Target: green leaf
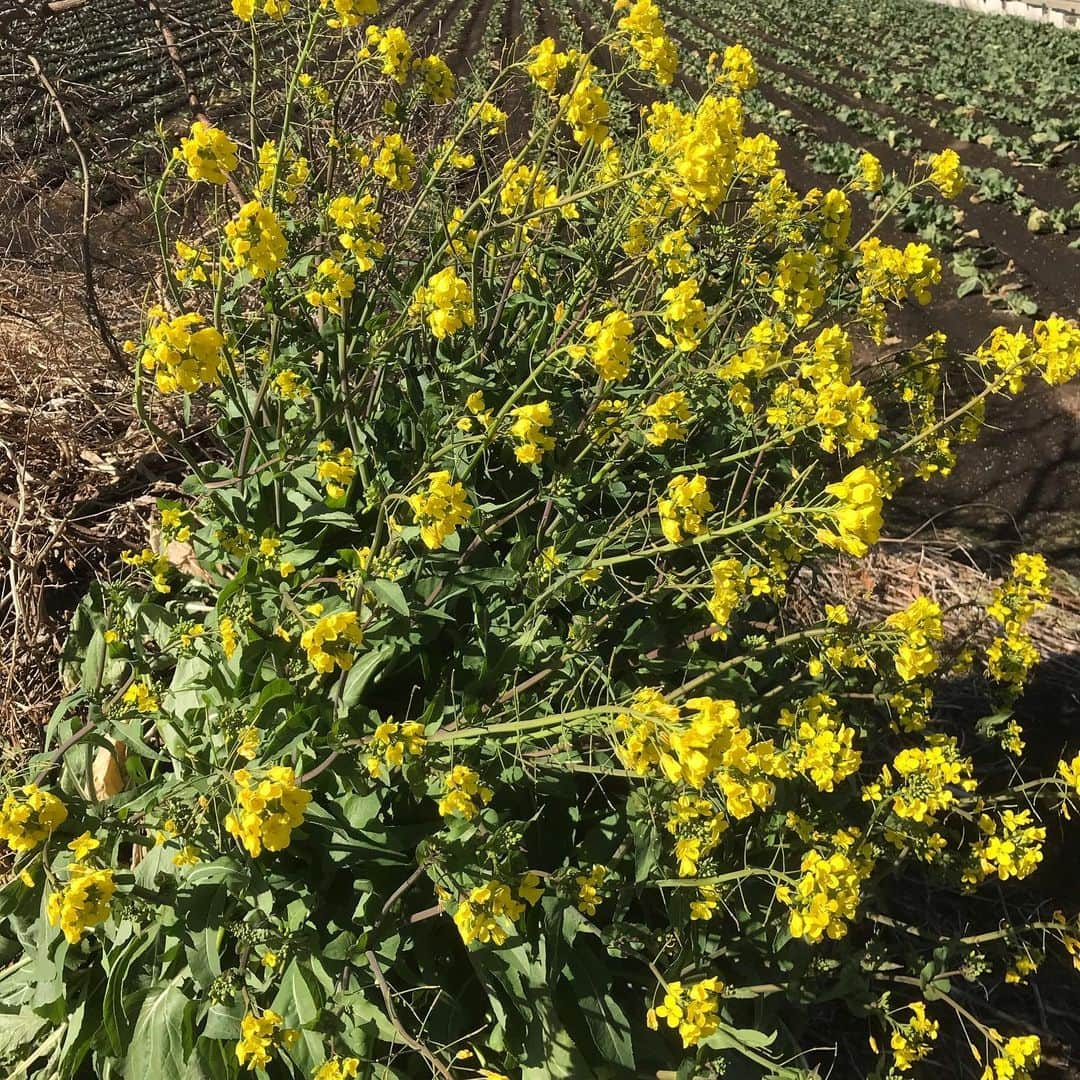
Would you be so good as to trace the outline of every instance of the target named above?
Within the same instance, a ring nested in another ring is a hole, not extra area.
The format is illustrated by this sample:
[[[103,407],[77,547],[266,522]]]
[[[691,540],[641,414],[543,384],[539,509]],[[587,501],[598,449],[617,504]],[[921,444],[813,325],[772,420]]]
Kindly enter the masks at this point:
[[[192,1047],[192,1014],[194,1003],[178,988],[185,975],[179,975],[169,982],[154,988],[146,997],[136,1023],[126,1061],[126,1074],[134,1078],[146,1077],[156,1080],[183,1080],[185,1066]]]
[[[411,612],[403,591],[397,583],[382,579],[374,579],[367,582],[367,587],[381,604],[393,611],[407,618]]]

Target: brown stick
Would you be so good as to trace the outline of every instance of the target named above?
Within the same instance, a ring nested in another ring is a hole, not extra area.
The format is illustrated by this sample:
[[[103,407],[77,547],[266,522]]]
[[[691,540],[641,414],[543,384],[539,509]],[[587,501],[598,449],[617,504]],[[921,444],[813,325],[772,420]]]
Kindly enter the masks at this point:
[[[393,1001],[392,993],[373,950],[368,950],[365,955],[375,981],[382,995],[388,1018],[404,1043],[420,1055],[438,1075],[448,1080],[453,1080],[453,1075],[444,1063],[429,1049],[410,1034],[405,1028],[398,1017]]]
[[[161,34],[166,51],[179,80],[183,86],[186,95],[189,110],[193,118],[211,126],[213,123],[207,112],[193,80],[185,66],[174,35],[166,20],[166,14],[158,0],[136,0],[139,4],[147,10]],[[227,185],[240,206],[246,201],[240,188],[236,181],[231,175],[227,175]]]
[[[83,189],[80,247],[83,271],[86,308],[89,322],[97,332],[113,360],[121,370],[128,370],[128,362],[119,346],[99,305],[95,284],[90,232],[90,208],[91,204],[90,173],[87,157],[74,131],[58,93],[44,72],[36,55],[27,54],[27,59],[55,108],[66,136],[71,143],[79,159],[82,173]]]

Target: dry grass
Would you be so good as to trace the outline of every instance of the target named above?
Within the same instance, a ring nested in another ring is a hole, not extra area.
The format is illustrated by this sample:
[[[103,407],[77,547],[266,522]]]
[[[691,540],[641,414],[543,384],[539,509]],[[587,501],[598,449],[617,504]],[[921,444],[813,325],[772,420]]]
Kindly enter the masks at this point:
[[[0,696],[0,719],[8,755],[32,749],[40,743],[41,727],[60,698],[57,658],[72,609],[95,574],[106,573],[122,549],[145,543],[147,522],[156,496],[173,490],[167,477],[176,465],[157,451],[132,412],[130,374],[117,369],[87,324],[80,302],[81,279],[74,273],[31,274],[21,267],[17,275],[0,265],[0,480]]]

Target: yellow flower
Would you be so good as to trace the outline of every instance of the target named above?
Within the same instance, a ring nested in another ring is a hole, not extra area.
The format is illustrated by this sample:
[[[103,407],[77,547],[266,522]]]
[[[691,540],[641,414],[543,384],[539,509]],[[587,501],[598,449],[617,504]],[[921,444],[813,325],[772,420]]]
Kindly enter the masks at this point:
[[[792,935],[814,943],[827,936],[836,940],[846,935],[849,922],[854,919],[861,895],[861,884],[870,874],[873,864],[869,859],[857,853],[853,858],[839,849],[828,856],[812,849],[803,856],[801,867],[802,875],[793,887],[785,885],[776,888],[776,897],[790,908],[789,928]]]
[[[333,673],[335,666],[344,671],[351,669],[354,659],[350,647],[363,645],[363,634],[359,625],[357,612],[353,610],[335,612],[320,618],[303,632],[300,639],[300,645],[305,650],[309,662],[315,671],[321,674]]]
[[[155,306],[148,313],[149,323],[140,360],[143,371],[154,373],[156,386],[162,393],[195,392],[203,385],[216,385],[220,382],[219,371],[224,362],[224,338],[216,328],[206,325],[202,315],[187,313],[170,318],[163,308]]]
[[[946,149],[930,156],[928,163],[930,170],[928,179],[941,193],[946,198],[953,199],[960,195],[966,185],[966,177],[958,155],[953,149]]]
[[[377,136],[372,145],[372,151],[375,156],[371,163],[372,171],[378,176],[385,180],[392,190],[409,191],[414,185],[413,171],[416,165],[415,154],[400,134],[395,132],[390,134]]]
[[[478,774],[469,767],[462,765],[455,765],[447,775],[445,781],[445,792],[438,804],[438,811],[442,817],[459,817],[468,821],[476,817],[479,811],[478,803],[485,805],[490,802],[493,795],[492,789],[480,784]]]
[[[7,794],[0,810],[0,837],[12,851],[18,853],[31,851],[48,838],[68,817],[67,811],[63,803],[55,795],[41,790],[34,784],[30,784]]]
[[[661,446],[670,441],[683,441],[687,436],[687,424],[693,422],[694,418],[683,391],[674,391],[661,395],[644,410],[644,415],[653,422],[645,436],[650,445]]]
[[[758,77],[756,67],[751,53],[742,44],[735,44],[725,48],[721,69],[720,80],[726,83],[736,93],[742,93],[756,86]]]
[[[871,194],[880,190],[883,184],[884,176],[880,161],[875,155],[869,152],[863,152],[858,159],[855,185]]]
[[[51,925],[60,927],[67,941],[77,945],[85,931],[105,921],[109,916],[112,897],[115,891],[113,872],[110,868],[96,869],[74,862],[67,868],[68,880],[67,886],[50,893],[47,904],[47,915]]]
[[[302,823],[305,809],[311,798],[310,792],[299,788],[293,768],[274,765],[258,777],[245,769],[235,771],[233,777],[237,792],[237,807],[225,817],[225,830],[240,841],[252,857],[258,857],[264,848],[269,851],[281,851],[289,846],[292,830]]]
[[[314,1075],[312,1080],[348,1080],[359,1076],[359,1058],[341,1058],[336,1055],[320,1066]]]
[[[75,861],[80,863],[83,862],[88,854],[100,847],[100,841],[91,836],[89,832],[85,831],[78,837],[70,842],[67,846],[75,855]]]
[[[999,1055],[985,1067],[981,1080],[1031,1080],[1032,1073],[1041,1063],[1041,1043],[1039,1037],[1035,1035],[1010,1037],[1000,1049]]]
[[[528,55],[526,69],[531,79],[540,87],[549,93],[553,94],[560,71],[572,61],[572,55],[558,52],[557,45],[553,38],[547,37],[531,48]]]
[[[413,53],[406,33],[401,27],[393,26],[384,30],[376,26],[370,26],[366,33],[367,47],[377,52],[382,60],[381,72],[401,85],[405,85],[408,79]]]
[[[658,500],[658,510],[663,534],[670,543],[679,544],[686,538],[700,535],[706,531],[705,515],[713,509],[705,477],[699,474],[691,476],[680,474],[669,480],[666,496]]]
[[[827,486],[825,491],[839,502],[832,512],[836,531],[824,528],[818,530],[817,539],[829,547],[838,549],[856,557],[863,557],[878,539],[883,522],[881,513],[883,504],[884,487],[878,475],[865,466],[859,466],[840,481]]]
[[[932,674],[938,667],[938,658],[933,645],[943,639],[942,613],[939,605],[924,597],[919,597],[903,611],[894,613],[885,620],[885,626],[902,631],[904,637],[897,650],[894,662],[897,673],[906,682]]]
[[[468,283],[460,278],[453,267],[446,267],[431,277],[425,286],[417,286],[409,312],[416,314],[425,313],[428,325],[433,335],[440,340],[452,335],[464,326],[474,326],[473,295]]]
[[[581,145],[591,141],[600,145],[608,136],[609,107],[603,96],[602,88],[592,81],[591,71],[587,69],[579,75],[571,92],[561,97],[560,104],[565,122],[571,127],[574,140]]]
[[[516,407],[512,411],[513,422],[510,429],[510,435],[520,444],[515,447],[515,456],[520,463],[537,464],[546,452],[555,449],[555,438],[545,433],[544,429],[551,426],[554,422],[549,401],[541,401],[533,404]]]
[[[660,85],[670,85],[677,69],[678,61],[677,48],[667,34],[657,4],[652,0],[635,0],[626,15],[620,18],[617,29],[628,39],[629,46],[637,54],[639,69],[654,73]]]
[[[600,893],[600,888],[608,874],[607,868],[600,864],[594,864],[588,872],[575,877],[575,883],[577,887],[577,907],[586,915],[593,916],[602,900]]]
[[[440,549],[450,537],[456,534],[457,528],[468,520],[474,508],[468,503],[463,485],[453,482],[449,470],[429,473],[427,490],[414,493],[407,500],[420,527],[421,539],[430,550]]]
[[[436,105],[441,105],[452,101],[456,93],[456,81],[451,70],[445,62],[438,55],[430,55],[415,63],[421,75],[424,90]]]
[[[261,1017],[248,1012],[241,1021],[241,1037],[236,1046],[235,1050],[240,1066],[250,1069],[262,1068],[270,1063],[272,1051],[280,1046],[292,1046],[299,1037],[299,1032],[292,1029],[282,1029],[283,1017],[272,1010],[265,1010]]]
[[[594,320],[585,327],[584,336],[591,342],[590,359],[601,378],[611,381],[623,380],[629,375],[632,348],[631,337],[634,331],[634,321],[622,310],[615,309],[604,316],[603,320]]]
[[[227,182],[228,174],[237,168],[236,145],[225,132],[197,119],[192,125],[189,137],[182,138],[180,153],[187,166],[188,176],[195,181],[204,181],[221,186]]]
[[[251,200],[241,207],[235,218],[226,224],[225,233],[233,262],[238,269],[247,269],[255,279],[266,277],[278,269],[286,253],[286,241],[277,217],[273,211],[257,200]]]
[[[666,985],[662,1004],[650,1010],[647,1018],[649,1026],[655,1030],[659,1025],[657,1020],[664,1020],[669,1028],[677,1028],[685,1049],[696,1045],[713,1034],[718,1028],[719,997],[724,993],[724,983],[714,977],[702,980],[688,987],[680,981],[672,981]]]
[[[305,298],[312,307],[326,309],[330,314],[342,316],[345,302],[353,295],[355,287],[355,278],[344,269],[342,265],[332,258],[325,258],[318,265],[314,282],[305,294]]]
[[[335,13],[333,17],[328,18],[328,24],[334,28],[347,29],[359,26],[365,18],[372,17],[378,14],[378,0],[332,0],[332,5]],[[328,0],[320,0],[320,6],[326,9]]]
[[[891,1035],[890,1044],[893,1051],[895,1065],[898,1071],[909,1071],[916,1063],[929,1055],[938,1036],[939,1022],[928,1018],[926,1014],[926,1004],[918,1000],[909,1006],[912,1014],[908,1022],[896,1028]]]

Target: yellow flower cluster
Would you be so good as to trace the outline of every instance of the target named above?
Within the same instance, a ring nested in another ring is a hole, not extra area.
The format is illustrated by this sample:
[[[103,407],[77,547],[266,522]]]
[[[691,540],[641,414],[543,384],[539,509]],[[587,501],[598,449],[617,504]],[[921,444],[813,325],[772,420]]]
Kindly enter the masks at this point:
[[[53,794],[40,790],[36,784],[29,784],[6,795],[0,811],[0,837],[13,852],[29,852],[49,838],[54,831],[67,819],[68,813],[62,801]]]
[[[1022,878],[1032,874],[1044,857],[1042,849],[1046,836],[1046,828],[1035,824],[1030,810],[1004,810],[997,821],[987,813],[980,816],[979,827],[984,837],[973,846],[974,864],[965,871],[964,880],[972,884],[993,876],[1004,882],[1011,877]]]
[[[414,67],[419,71],[424,91],[436,105],[443,105],[453,100],[456,94],[456,80],[450,68],[440,56],[432,54],[414,63]]]
[[[382,222],[382,215],[374,209],[375,201],[372,195],[366,194],[358,198],[346,195],[335,197],[327,207],[327,216],[340,231],[338,238],[340,245],[353,256],[359,272],[368,272],[374,265],[373,259],[385,255],[385,245],[376,238]]]
[[[547,37],[530,49],[527,58],[526,70],[530,77],[538,86],[549,94],[554,93],[560,72],[574,60],[576,53],[559,53],[557,44],[553,38]]]
[[[465,765],[455,765],[445,777],[445,791],[438,804],[438,811],[442,817],[458,817],[470,822],[479,812],[479,804],[488,805],[493,795],[493,790],[480,783],[479,773]]]
[[[206,325],[202,316],[196,313],[186,313],[170,318],[164,308],[154,305],[148,312],[149,323],[140,360],[143,370],[154,374],[157,387],[162,393],[196,392],[204,385],[216,385],[220,382],[219,370],[224,361],[224,338],[215,327]]]
[[[658,500],[658,512],[663,534],[670,543],[679,544],[686,538],[698,536],[706,531],[705,515],[714,509],[708,490],[706,478],[700,474],[689,476],[681,474],[670,479],[666,494]]]
[[[765,808],[772,803],[776,791],[769,777],[791,776],[791,770],[770,740],[754,742],[751,731],[741,725],[738,707],[730,700],[701,697],[688,700],[685,706],[690,715],[684,717],[679,706],[667,702],[658,690],[644,687],[634,695],[630,712],[618,715],[614,726],[623,735],[617,753],[628,769],[643,777],[658,767],[670,781],[702,790],[708,782],[715,783],[724,795],[727,812],[737,819],[748,817],[756,807]]]
[[[352,1057],[344,1058],[335,1055],[316,1070],[313,1076],[313,1080],[350,1080],[359,1076],[360,1060]]]
[[[856,557],[863,557],[879,538],[883,522],[882,513],[884,486],[878,475],[866,466],[859,466],[840,481],[827,486],[824,491],[835,498],[839,505],[830,513],[834,520],[835,531],[822,527],[817,532],[817,539],[828,547],[840,550]]]
[[[518,212],[532,213],[546,209],[558,201],[558,191],[543,169],[519,162],[516,158],[510,158],[504,165],[502,171],[502,186],[500,190],[500,213],[509,218]]]
[[[427,489],[408,496],[408,502],[420,527],[420,536],[425,545],[432,550],[440,549],[448,538],[455,534],[458,526],[464,524],[473,512],[473,507],[468,503],[463,485],[452,481],[450,471],[444,471],[429,473]]]
[[[449,266],[433,275],[426,285],[417,286],[409,313],[414,315],[425,314],[428,326],[435,338],[441,340],[453,334],[464,326],[473,326],[475,320],[472,292],[467,282],[459,277],[454,267]]]
[[[939,605],[925,597],[919,597],[903,611],[892,613],[885,621],[886,626],[901,632],[904,636],[896,652],[894,662],[897,673],[906,683],[931,674],[938,668],[938,657],[934,645],[943,639],[942,613]]]
[[[591,361],[600,377],[609,381],[621,381],[629,375],[632,349],[631,337],[634,331],[634,322],[624,310],[614,309],[601,320],[593,320],[585,326],[584,335],[591,343],[588,353]],[[577,346],[571,355],[584,356],[586,349],[582,346]]]
[[[912,1014],[908,1022],[894,1029],[890,1042],[896,1069],[901,1072],[910,1071],[914,1064],[929,1056],[939,1032],[939,1022],[926,1017],[926,1004],[920,1000],[909,1005]]]
[[[180,239],[176,239],[174,247],[176,258],[173,273],[178,283],[183,284],[207,283],[211,279],[206,270],[212,261],[212,256],[207,249],[193,246]]]
[[[203,181],[218,185],[226,184],[229,174],[238,167],[237,146],[225,132],[197,119],[191,126],[190,135],[182,139],[179,154],[186,164],[188,176],[195,181]]]
[[[314,285],[305,293],[305,298],[310,305],[316,308],[325,308],[330,314],[342,316],[344,303],[351,297],[355,289],[355,278],[342,267],[335,259],[327,257],[318,264]]]
[[[261,146],[259,152],[259,176],[255,188],[255,193],[260,200],[273,197],[277,192],[286,204],[292,205],[296,203],[303,187],[310,175],[310,165],[307,157],[299,156],[290,147],[280,151],[275,140],[267,140]],[[288,166],[282,183],[278,183],[279,174],[283,164]]]
[[[408,80],[413,55],[413,51],[405,30],[398,26],[393,26],[385,29],[375,26],[369,26],[366,32],[367,51],[374,50],[380,56],[382,64],[381,70],[382,74],[392,79],[400,85],[404,86]]]
[[[68,884],[61,889],[54,891],[49,895],[47,905],[47,916],[51,925],[60,927],[67,941],[72,944],[77,944],[87,930],[103,922],[109,917],[112,898],[116,888],[112,868],[94,868],[76,861],[68,866]]]
[[[820,791],[831,792],[837,784],[857,771],[861,764],[862,756],[860,751],[853,749],[854,729],[842,722],[832,711],[836,705],[835,699],[824,694],[816,694],[802,702],[796,711],[782,710],[779,719],[781,726],[795,729],[795,739],[789,747],[789,755],[793,769],[810,779]]]
[[[996,589],[987,610],[989,615],[1003,627],[1004,633],[995,637],[987,649],[988,670],[993,678],[1018,690],[1023,686],[1032,667],[1038,662],[1039,654],[1025,628],[1032,616],[1049,601],[1048,568],[1044,558],[1037,554],[1020,553],[1013,558],[1011,577]]]
[[[663,1002],[647,1013],[647,1024],[653,1031],[659,1027],[658,1020],[663,1020],[669,1028],[677,1028],[685,1048],[690,1048],[715,1033],[718,1027],[719,998],[724,990],[724,984],[717,978],[711,976],[688,987],[678,980],[666,984]]]
[[[261,1069],[270,1063],[273,1050],[281,1046],[290,1047],[295,1044],[300,1037],[300,1032],[294,1029],[283,1029],[284,1018],[274,1011],[267,1009],[259,1017],[249,1012],[241,1019],[241,1037],[235,1048],[236,1056],[241,1066],[249,1069]]]
[[[699,297],[699,282],[693,278],[689,278],[663,291],[661,298],[665,305],[662,313],[666,327],[671,336],[657,334],[657,340],[667,347],[674,347],[683,352],[689,352],[697,348],[705,330],[707,318],[705,304]]]
[[[239,269],[247,269],[255,279],[259,279],[270,275],[279,268],[286,253],[286,241],[277,217],[273,211],[257,200],[251,200],[241,207],[235,218],[226,224],[225,233],[235,266]]]
[[[659,179],[674,207],[711,212],[717,209],[726,196],[732,179],[743,126],[743,113],[740,101],[735,96],[722,99],[709,95],[702,99],[695,113],[688,115],[671,103],[655,103],[647,114],[648,142],[663,165]]]
[[[790,311],[794,317],[796,326],[801,327],[808,325],[813,315],[824,303],[825,293],[818,257],[814,252],[786,251],[778,261],[770,295],[781,311]]]
[[[126,550],[121,553],[121,562],[125,565],[143,569],[148,572],[151,583],[156,591],[162,594],[168,594],[172,591],[168,581],[168,576],[174,567],[164,552],[156,552],[150,548],[145,548],[137,553]]]
[[[156,712],[160,706],[149,679],[144,678],[131,684],[125,691],[122,699],[125,704],[133,707],[135,711],[141,714]]]
[[[643,410],[645,417],[652,421],[651,427],[645,434],[647,442],[654,446],[661,446],[670,441],[683,441],[687,436],[687,424],[695,420],[682,390],[665,393],[661,395]]]
[[[298,403],[306,401],[311,395],[311,389],[293,369],[284,369],[275,376],[272,384],[274,392],[279,399]]]
[[[515,890],[503,882],[492,880],[471,890],[467,898],[459,904],[454,914],[454,920],[464,943],[468,945],[475,941],[502,946],[509,935],[507,924],[516,922],[524,913],[526,906],[535,904],[542,892],[539,875],[529,871],[519,880]]]
[[[332,0],[335,15],[328,18],[328,23],[332,28],[349,29],[359,26],[365,18],[377,16],[378,12],[378,0]],[[320,0],[320,6],[325,10],[331,0]]]
[[[659,84],[666,86],[671,84],[678,66],[678,53],[676,47],[667,34],[657,4],[651,0],[635,0],[627,14],[619,19],[618,30],[627,36],[630,48],[637,54],[640,70],[654,73]]]
[[[727,630],[732,614],[745,597],[747,587],[745,571],[740,561],[733,558],[714,561],[710,569],[712,580],[712,595],[706,605],[713,623],[711,636],[713,640],[727,640]]]
[[[237,790],[238,808],[225,817],[225,826],[228,833],[238,839],[252,857],[258,857],[264,849],[275,852],[286,849],[290,842],[292,830],[302,823],[305,809],[311,799],[311,793],[298,786],[294,770],[286,766],[272,766],[259,778],[247,769],[236,770],[233,775]]]
[[[232,9],[237,18],[248,23],[252,22],[257,11],[278,22],[282,21],[291,9],[290,0],[262,0],[261,9],[258,0],[232,0]]]
[[[892,802],[892,809],[899,817],[921,824],[932,824],[940,814],[957,805],[961,793],[976,791],[972,759],[960,755],[955,738],[940,734],[929,735],[923,746],[905,748],[895,755],[891,768],[887,765],[882,767],[879,781],[868,785],[862,794],[865,800],[878,801],[886,791]]]
[[[859,313],[879,344],[883,339],[886,325],[885,302],[900,304],[910,296],[921,305],[927,305],[932,298],[931,288],[941,282],[941,264],[926,244],[909,242],[902,250],[883,243],[876,235],[857,245],[860,258],[857,275],[861,291]]]
[[[301,634],[300,643],[313,669],[320,674],[332,673],[336,666],[345,672],[352,667],[354,658],[350,647],[363,645],[363,633],[359,625],[357,612],[352,609],[321,616]],[[316,614],[321,614],[321,605],[313,605],[317,610]]]
[[[576,905],[585,915],[594,916],[602,900],[600,889],[609,874],[606,867],[600,864],[593,864],[590,870],[584,874],[577,875],[574,880],[577,887],[577,898]]]
[[[387,770],[402,767],[406,756],[417,757],[423,753],[426,743],[423,724],[413,721],[399,723],[389,719],[378,724],[371,737],[368,749],[367,767],[371,777],[384,777]]]
[[[317,447],[316,477],[326,490],[327,498],[331,500],[343,499],[356,474],[353,451],[349,446],[337,451],[329,440],[323,440]]]
[[[539,402],[517,407],[512,410],[513,421],[510,430],[510,435],[517,443],[514,450],[516,459],[523,464],[538,464],[546,453],[554,449],[556,444],[554,437],[546,433],[545,429],[554,423],[550,402],[546,400]]]
[[[955,150],[947,149],[933,155],[928,159],[929,173],[927,180],[938,189],[945,198],[952,199],[958,197],[966,187],[966,177],[958,155]]]
[[[981,1080],[1031,1080],[1033,1073],[1041,1063],[1041,1042],[1039,1037],[1035,1035],[1010,1037],[1001,1047],[999,1055],[987,1064],[981,1076]]]
[[[855,182],[855,186],[872,194],[878,192],[883,185],[884,175],[880,160],[872,153],[865,151],[860,154],[857,164],[857,174]]]
[[[816,850],[809,850],[803,857],[801,864],[802,875],[793,888],[787,885],[777,886],[776,897],[790,907],[789,928],[792,936],[814,943],[826,936],[836,940],[845,936],[850,922],[854,919],[861,896],[861,886],[873,868],[872,862],[859,852],[847,853],[855,840],[850,834],[843,834],[839,840],[848,850],[837,850],[827,856]]]
[[[726,47],[721,65],[720,80],[728,85],[734,93],[742,93],[756,86],[758,78],[756,66],[751,53],[742,45],[737,43]]]
[[[416,156],[400,134],[394,133],[377,135],[372,144],[373,159],[370,163],[373,172],[386,181],[390,189],[400,191],[410,191],[415,183],[413,172],[416,166]]]
[[[677,797],[669,806],[669,814],[665,828],[675,839],[674,853],[679,877],[696,877],[699,873],[699,864],[716,848],[728,826],[727,820],[710,800],[696,795],[683,794]]]
[[[560,106],[566,123],[570,126],[574,140],[580,145],[590,141],[600,145],[608,136],[607,122],[610,112],[608,104],[604,98],[602,88],[591,79],[591,64],[580,73],[571,91],[560,99]]]
[[[481,135],[495,135],[504,131],[507,124],[508,114],[490,101],[472,103],[466,115],[466,125],[477,124],[481,129]]]

